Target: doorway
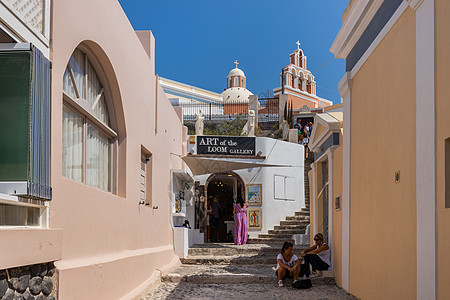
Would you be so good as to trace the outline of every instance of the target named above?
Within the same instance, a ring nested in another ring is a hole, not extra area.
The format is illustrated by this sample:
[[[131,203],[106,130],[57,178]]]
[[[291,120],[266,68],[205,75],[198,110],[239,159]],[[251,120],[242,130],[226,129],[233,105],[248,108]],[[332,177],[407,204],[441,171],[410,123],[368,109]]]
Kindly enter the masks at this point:
[[[244,200],[244,185],[240,176],[233,172],[229,172],[227,173],[220,173],[211,175],[205,186],[208,200],[206,210],[209,214],[207,218],[207,229],[205,237],[205,242],[233,242],[234,220],[233,208],[239,194]]]

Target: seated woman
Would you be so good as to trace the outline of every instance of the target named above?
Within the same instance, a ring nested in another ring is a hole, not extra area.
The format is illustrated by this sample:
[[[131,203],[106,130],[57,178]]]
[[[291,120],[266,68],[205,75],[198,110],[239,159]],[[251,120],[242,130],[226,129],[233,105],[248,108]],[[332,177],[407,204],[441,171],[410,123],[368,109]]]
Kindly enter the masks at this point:
[[[319,233],[314,236],[315,245],[302,251],[301,255],[304,259],[305,263],[302,268],[302,275],[310,276],[309,272],[310,270],[310,264],[312,269],[311,278],[319,275],[316,271],[326,270],[330,267],[331,263],[330,262],[330,253],[329,246],[324,243],[323,234]]]
[[[296,282],[300,272],[300,263],[297,256],[293,252],[293,244],[285,241],[282,247],[281,252],[277,257],[277,264],[276,273],[278,280],[278,286],[283,287],[283,279],[287,277],[288,278],[293,278],[294,282]]]

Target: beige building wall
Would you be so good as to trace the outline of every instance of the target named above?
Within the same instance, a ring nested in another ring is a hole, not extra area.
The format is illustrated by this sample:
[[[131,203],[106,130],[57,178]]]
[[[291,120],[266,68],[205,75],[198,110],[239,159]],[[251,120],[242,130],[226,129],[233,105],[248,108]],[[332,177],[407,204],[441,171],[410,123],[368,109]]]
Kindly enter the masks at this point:
[[[333,159],[333,194],[331,198],[330,196],[330,201],[332,201],[333,215],[333,242],[332,246],[333,254],[332,268],[335,279],[337,285],[342,286],[342,190],[343,184],[342,180],[343,168],[343,150],[342,145],[343,137],[340,133],[339,139],[340,143],[339,147],[334,150]],[[341,195],[341,209],[336,211],[335,204],[335,198]]]
[[[321,137],[323,133],[327,130],[324,126],[319,126],[317,129],[316,137],[317,135],[317,137]]]
[[[309,242],[311,246],[313,243],[313,234],[315,218],[314,208],[313,204],[314,198],[313,192],[314,194],[313,185],[314,187],[313,176],[313,170],[310,170],[308,173],[309,184],[310,198],[310,242]]]
[[[409,7],[353,78],[351,101],[351,198],[350,265],[350,292],[361,299],[416,299],[416,185],[415,150],[416,144],[415,125],[415,63],[416,59],[415,46],[415,15]],[[401,172],[400,183],[394,183],[394,174],[397,170]]]
[[[437,212],[437,293],[438,299],[448,299],[450,292],[450,286],[448,282],[450,275],[450,208],[445,208],[445,181],[450,181],[445,169],[445,139],[450,138],[450,104],[449,100],[450,90],[449,81],[450,83],[450,59],[448,53],[450,46],[450,36],[447,31],[450,27],[450,2],[446,0],[436,0],[436,103],[436,189],[437,202],[436,206]]]
[[[313,229],[317,231],[315,232],[313,231],[311,235],[312,238],[314,237],[314,233],[323,233],[323,196],[324,190],[321,194],[320,192],[321,192],[323,188],[322,177],[323,171],[322,173],[323,163],[321,162],[317,162],[316,165],[316,211],[314,211],[315,218],[317,219],[317,221],[315,220],[315,224],[317,224],[317,228]],[[312,240],[312,246],[314,243],[313,239]]]

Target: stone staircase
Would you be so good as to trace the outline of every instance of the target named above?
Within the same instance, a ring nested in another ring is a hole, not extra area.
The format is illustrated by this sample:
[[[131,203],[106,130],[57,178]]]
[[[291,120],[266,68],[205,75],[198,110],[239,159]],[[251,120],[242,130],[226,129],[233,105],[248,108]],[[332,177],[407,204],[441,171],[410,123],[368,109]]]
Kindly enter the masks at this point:
[[[334,286],[335,282],[332,271],[324,271],[322,275],[311,279],[313,286],[320,286],[315,289],[303,290],[297,290],[291,287],[292,279],[284,279],[285,289],[278,287],[274,269],[276,265],[276,257],[280,252],[282,242],[289,241],[294,242],[292,234],[304,234],[306,227],[309,223],[309,186],[306,168],[305,165],[305,185],[306,207],[287,217],[266,234],[261,234],[256,238],[249,239],[249,243],[245,245],[236,245],[229,243],[212,243],[192,246],[188,251],[188,256],[181,259],[182,265],[161,276],[162,284],[146,296],[145,300],[152,299],[255,299],[297,298],[320,299],[355,299]],[[302,250],[308,246],[305,245],[295,245],[294,252],[299,258]],[[330,290],[329,294],[316,295],[310,294]],[[249,295],[244,294],[246,290],[251,291]]]
[[[304,177],[304,181],[305,187],[304,185],[305,191],[305,209],[306,207],[309,211],[310,205],[310,199],[309,180],[308,173],[311,169],[311,165],[314,161],[313,154],[311,153],[308,158],[305,158]]]
[[[295,243],[292,237],[293,234],[305,234],[306,227],[309,223],[309,208],[303,208],[299,211],[295,212],[293,216],[289,216],[277,226],[275,226],[273,230],[269,230],[267,234],[259,234],[257,238],[250,238],[248,241],[249,244],[257,244],[261,243],[272,244],[281,244],[287,241]]]
[[[262,300],[283,299],[329,299],[356,300],[351,296],[336,286],[332,271],[323,272],[322,276],[311,278],[313,288],[305,290],[298,290],[292,287],[292,279],[284,279],[284,288],[279,288],[274,269],[276,265],[276,257],[280,252],[281,244],[256,244],[236,245],[229,243],[211,243],[202,245],[195,245],[188,249],[188,257],[181,259],[182,265],[173,269],[166,273],[161,274],[161,284],[140,300],[161,299],[185,299],[189,300],[212,299],[258,299]],[[294,246],[294,253],[299,257],[302,248]]]
[[[294,215],[286,217],[286,220],[280,222],[279,226],[275,226],[273,230],[269,230],[267,234],[259,234],[257,238],[250,238],[247,242],[251,244],[254,243],[283,244],[286,240],[295,244],[295,242],[292,236],[294,234],[305,234],[306,227],[309,223],[310,201],[309,180],[308,173],[311,169],[311,165],[314,161],[311,154],[309,157],[305,159],[304,177],[305,193],[305,207],[298,211],[294,212]]]
[[[281,245],[277,244],[257,244],[237,245],[225,243],[195,245],[189,249],[188,256],[181,260],[182,265],[176,268],[169,273],[162,276],[162,283],[179,283],[184,282],[198,284],[265,284],[276,285],[276,279],[273,267],[276,267],[276,257],[280,252]],[[329,271],[320,277],[312,278],[313,284],[334,284],[334,279]],[[303,249],[299,247],[294,247],[294,253],[300,257],[300,254]]]

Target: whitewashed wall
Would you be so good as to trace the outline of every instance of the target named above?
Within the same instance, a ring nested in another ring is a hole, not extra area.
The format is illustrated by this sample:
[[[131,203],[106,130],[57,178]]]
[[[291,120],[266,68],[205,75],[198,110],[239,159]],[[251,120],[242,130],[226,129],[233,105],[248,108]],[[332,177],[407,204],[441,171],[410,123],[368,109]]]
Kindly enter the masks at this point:
[[[245,184],[262,184],[263,203],[262,206],[262,218],[263,222],[261,230],[249,230],[250,237],[256,237],[261,233],[266,233],[288,216],[293,215],[295,210],[296,212],[305,206],[304,177],[304,146],[297,144],[269,138],[256,137],[256,152],[262,151],[262,156],[266,156],[265,164],[286,165],[291,167],[268,167],[239,170],[234,171],[243,179]],[[293,183],[292,199],[279,199],[275,198],[275,191],[274,176],[279,175],[289,177]],[[205,184],[206,180],[211,174],[193,177],[196,181],[200,181],[201,184]],[[243,160],[246,161],[254,161],[252,160]]]

